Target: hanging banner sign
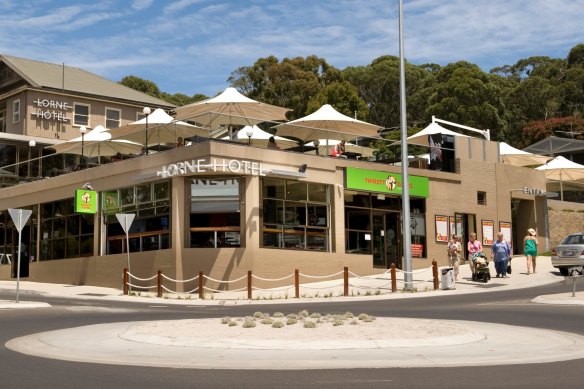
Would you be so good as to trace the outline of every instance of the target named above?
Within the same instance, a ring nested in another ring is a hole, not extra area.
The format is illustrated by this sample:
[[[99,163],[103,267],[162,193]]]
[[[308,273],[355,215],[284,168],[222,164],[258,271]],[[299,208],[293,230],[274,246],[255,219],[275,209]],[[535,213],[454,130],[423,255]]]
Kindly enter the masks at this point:
[[[402,174],[356,168],[347,167],[345,173],[345,184],[346,189],[362,190],[366,191],[398,195],[402,194]],[[429,177],[409,176],[409,195],[417,197],[429,198]]]
[[[75,193],[75,212],[80,213],[86,213],[93,214],[97,212],[97,198],[98,196],[96,191],[83,189],[78,189]]]

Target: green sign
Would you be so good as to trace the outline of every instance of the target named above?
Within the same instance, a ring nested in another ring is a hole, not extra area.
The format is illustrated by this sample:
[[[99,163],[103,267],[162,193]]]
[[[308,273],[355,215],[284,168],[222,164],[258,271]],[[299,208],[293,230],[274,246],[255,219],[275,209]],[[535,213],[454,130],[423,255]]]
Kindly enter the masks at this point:
[[[96,191],[83,189],[77,189],[75,195],[75,212],[80,213],[84,213],[95,214],[97,211],[97,198],[98,196]]]
[[[346,167],[346,188],[380,193],[402,195],[402,174],[379,171],[356,168]],[[422,197],[426,198],[429,197],[429,177],[409,176],[409,192],[411,196]]]
[[[118,191],[105,191],[107,192],[102,192],[101,196],[102,202],[102,211],[106,214],[116,214],[119,210],[119,198]]]

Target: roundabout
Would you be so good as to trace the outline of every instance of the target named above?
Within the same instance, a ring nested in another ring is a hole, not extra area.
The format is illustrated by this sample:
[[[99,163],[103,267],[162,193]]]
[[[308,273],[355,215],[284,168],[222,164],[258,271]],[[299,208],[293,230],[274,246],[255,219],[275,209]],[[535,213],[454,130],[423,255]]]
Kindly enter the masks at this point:
[[[555,362],[584,358],[584,336],[564,332],[490,323],[467,321],[394,318],[379,318],[371,323],[348,324],[333,326],[329,323],[320,323],[314,328],[304,328],[301,323],[277,328],[260,324],[253,328],[244,328],[240,325],[231,327],[221,323],[220,319],[195,319],[97,324],[34,334],[10,340],[6,344],[7,348],[25,354],[60,360],[105,364],[200,369],[240,369],[285,370],[360,368],[482,366]]]

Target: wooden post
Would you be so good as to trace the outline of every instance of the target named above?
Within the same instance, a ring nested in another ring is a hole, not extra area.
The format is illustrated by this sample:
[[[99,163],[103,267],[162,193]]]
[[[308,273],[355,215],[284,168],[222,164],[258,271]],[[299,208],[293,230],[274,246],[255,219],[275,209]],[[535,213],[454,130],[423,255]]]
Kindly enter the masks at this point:
[[[391,263],[390,269],[391,279],[391,289],[392,293],[393,293],[397,292],[397,285],[396,272],[396,268],[394,263]]]
[[[299,278],[300,280],[299,270],[297,269],[295,269],[295,298],[299,298],[300,296],[300,285]]]
[[[349,269],[348,267],[344,267],[344,289],[343,293],[345,297],[349,296]]]
[[[247,289],[248,299],[251,300],[252,298],[252,271],[248,271],[247,280]]]
[[[204,295],[203,280],[203,273],[201,270],[199,273],[198,284],[199,299],[204,299]]]
[[[123,293],[124,295],[128,295],[128,270],[129,269],[125,268],[123,270]]]
[[[433,258],[432,265],[434,290],[438,290],[439,288],[438,270],[437,261],[434,259]]]
[[[157,276],[157,297],[160,298],[162,297],[162,272],[159,270],[158,269]]]

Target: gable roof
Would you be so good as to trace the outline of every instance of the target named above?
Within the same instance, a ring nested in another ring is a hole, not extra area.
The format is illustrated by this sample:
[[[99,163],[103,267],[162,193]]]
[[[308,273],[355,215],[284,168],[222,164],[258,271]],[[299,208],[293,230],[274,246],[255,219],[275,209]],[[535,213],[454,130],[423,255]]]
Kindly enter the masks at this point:
[[[176,106],[162,100],[132,89],[102,77],[79,68],[4,55],[0,55],[0,61],[3,62],[13,70],[33,87],[67,91],[133,102],[146,104],[155,107],[166,107],[171,108]]]

